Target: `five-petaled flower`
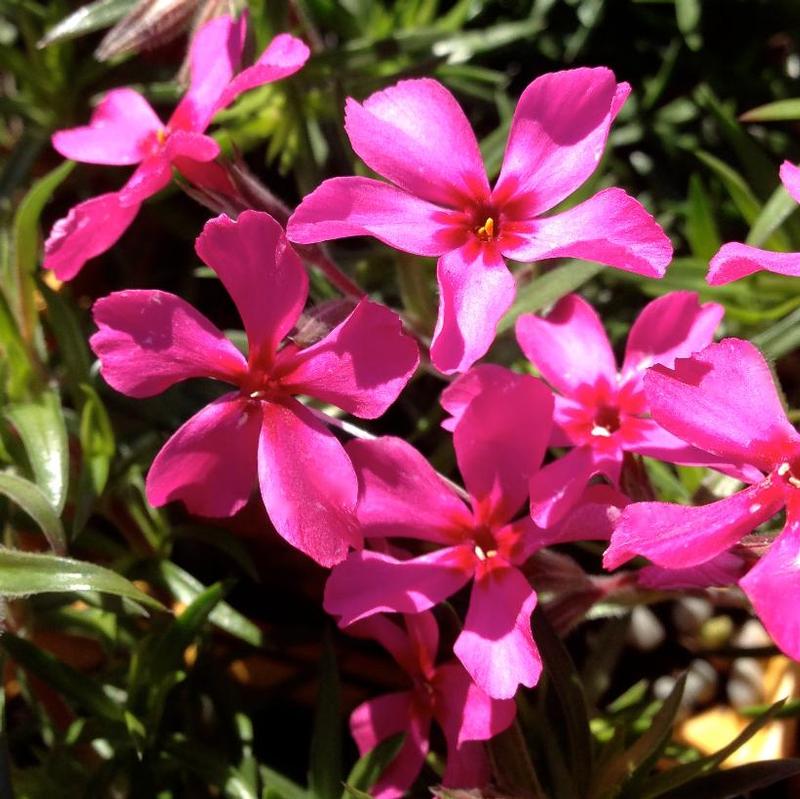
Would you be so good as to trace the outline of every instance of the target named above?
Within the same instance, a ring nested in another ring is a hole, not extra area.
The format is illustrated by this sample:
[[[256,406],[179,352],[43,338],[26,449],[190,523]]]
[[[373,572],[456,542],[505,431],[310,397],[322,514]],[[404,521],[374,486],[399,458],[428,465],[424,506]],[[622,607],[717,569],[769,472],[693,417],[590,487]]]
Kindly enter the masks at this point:
[[[715,464],[716,459],[676,438],[650,417],[642,385],[644,370],[655,364],[672,365],[676,357],[688,356],[710,344],[725,311],[718,303],[699,304],[697,295],[690,292],[672,292],[648,304],[630,328],[622,368],[618,370],[614,352],[598,315],[590,304],[575,294],[563,298],[544,319],[527,313],[517,321],[516,333],[519,346],[556,393],[552,446],[570,448],[567,454],[544,467],[531,484],[531,513],[535,522],[544,527],[558,521],[572,507],[593,475],[601,474],[618,487],[625,451],[685,465]]]
[[[730,497],[697,508],[659,502],[636,503],[628,506],[621,514],[603,561],[607,568],[615,568],[635,555],[643,555],[659,566],[670,569],[685,569],[709,563],[786,507],[786,525],[767,551],[739,582],[773,639],[789,656],[800,660],[800,624],[796,611],[800,597],[800,436],[788,421],[766,360],[751,343],[736,339],[727,339],[709,346],[691,358],[677,360],[673,370],[656,365],[644,377],[645,394],[654,418],[666,429],[682,439],[730,462],[748,465],[762,472],[762,479]]]
[[[475,135],[455,98],[440,83],[430,79],[407,80],[372,95],[362,104],[349,98],[346,108],[346,129],[354,149],[368,166],[395,185],[363,177],[338,177],[326,181],[304,199],[288,223],[287,234],[291,242],[308,243],[367,234],[408,253],[438,257],[439,313],[430,351],[436,367],[448,373],[464,371],[490,348],[498,321],[514,300],[515,282],[503,259],[526,261],[560,257],[586,258],[652,277],[662,277],[673,252],[667,236],[640,203],[618,188],[605,189],[567,211],[543,217],[584,183],[600,163],[611,123],[629,94],[629,84],[617,83],[611,70],[582,68],[543,75],[529,84],[517,104],[501,171],[494,188],[490,187]]]
[[[277,222],[265,213],[246,211],[235,222],[223,215],[207,223],[196,244],[199,257],[216,272],[241,314],[248,340],[247,360],[212,323],[181,298],[161,291],[135,290],[117,292],[96,302],[93,315],[99,330],[90,338],[104,377],[116,390],[133,397],[155,396],[182,379],[212,377],[236,386],[196,414],[173,435],[156,457],[147,476],[147,497],[156,506],[180,498],[193,513],[209,516],[230,516],[248,502],[257,474],[264,505],[277,531],[290,543],[325,566],[343,559],[349,546],[359,546],[362,539],[354,518],[358,487],[355,471],[342,445],[311,410],[294,397],[303,394],[363,418],[379,417],[398,395],[416,369],[419,356],[416,342],[403,332],[399,317],[386,307],[363,299],[349,316],[320,341],[304,349],[283,340],[300,316],[308,295],[308,277]]]
[[[463,628],[453,650],[479,687],[495,698],[512,698],[520,684],[532,687],[540,677],[541,661],[532,636],[530,619],[537,597],[520,568],[538,548],[559,541],[610,536],[603,505],[595,515],[582,513],[583,526],[565,523],[546,531],[539,530],[524,511],[529,481],[540,465],[549,438],[553,400],[545,386],[534,378],[505,371],[505,379],[470,402],[454,431],[454,448],[469,497],[469,506],[437,475],[424,457],[404,441],[392,437],[348,443],[348,450],[360,478],[361,492],[357,515],[366,539],[416,539],[439,547],[416,557],[399,557],[399,553],[363,550],[352,554],[332,571],[326,587],[324,607],[345,626],[380,612],[416,613],[433,607],[472,581],[471,598]]]
[[[410,787],[422,768],[429,748],[430,728],[434,720],[442,729],[447,747],[446,769],[441,780],[446,788],[483,788],[489,779],[489,766],[483,743],[509,727],[515,718],[515,706],[512,700],[492,699],[473,682],[460,664],[454,661],[437,664],[439,630],[433,615],[427,612],[404,617],[406,631],[384,616],[375,616],[357,623],[348,629],[352,634],[375,639],[387,649],[412,681],[412,687],[408,690],[388,694],[366,701],[355,709],[350,718],[351,731],[361,754],[366,754],[383,741],[399,733],[406,734],[401,748],[369,793],[376,799],[396,799]]]
[[[59,279],[68,280],[74,277],[88,260],[108,250],[121,236],[136,216],[142,202],[164,188],[171,179],[173,166],[191,181],[219,181],[221,175],[208,164],[218,156],[220,149],[216,141],[204,133],[215,113],[249,89],[284,78],[298,71],[308,58],[309,50],[302,41],[287,34],[276,36],[254,64],[236,75],[246,33],[246,14],[237,21],[228,16],[217,17],[206,23],[197,33],[191,45],[191,84],[167,123],[163,124],[156,113],[140,94],[129,88],[116,89],[107,93],[92,115],[89,125],[56,132],[52,138],[53,147],[66,158],[86,163],[105,165],[139,165],[122,190],[94,197],[72,208],[68,215],[55,224],[45,246],[44,268],[53,269]]]

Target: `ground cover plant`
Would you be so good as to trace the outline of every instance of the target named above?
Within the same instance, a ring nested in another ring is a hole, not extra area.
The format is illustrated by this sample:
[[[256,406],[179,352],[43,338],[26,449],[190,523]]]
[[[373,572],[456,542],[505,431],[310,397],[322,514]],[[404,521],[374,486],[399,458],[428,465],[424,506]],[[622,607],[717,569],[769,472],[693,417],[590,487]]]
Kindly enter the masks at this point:
[[[793,3],[762,0],[295,0],[272,3],[238,0],[7,0],[0,9],[0,212],[0,522],[0,797],[231,797],[235,799],[391,799],[405,795],[460,799],[657,799],[795,796],[800,787],[796,721],[800,705],[800,463],[798,347],[800,343],[800,147],[800,19]]]

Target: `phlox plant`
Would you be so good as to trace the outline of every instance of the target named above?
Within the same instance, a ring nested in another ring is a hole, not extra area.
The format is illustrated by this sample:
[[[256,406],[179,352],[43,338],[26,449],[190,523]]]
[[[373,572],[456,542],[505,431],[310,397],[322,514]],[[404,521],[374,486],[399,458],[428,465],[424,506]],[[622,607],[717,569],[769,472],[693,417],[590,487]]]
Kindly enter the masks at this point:
[[[800,658],[800,447],[793,380],[769,364],[797,317],[800,266],[800,240],[779,229],[791,211],[781,190],[756,210],[744,178],[717,166],[717,173],[752,226],[747,243],[722,242],[715,217],[688,220],[690,256],[680,252],[674,214],[613,160],[615,138],[633,137],[658,98],[656,81],[595,64],[525,71],[495,130],[467,102],[491,91],[459,91],[492,70],[458,62],[444,29],[459,23],[458,7],[422,35],[392,33],[393,56],[366,68],[363,53],[378,56],[374,31],[350,9],[338,23],[317,2],[290,7],[286,14],[210,1],[187,42],[189,77],[166,123],[150,104],[152,88],[103,87],[85,125],[58,124],[50,139],[54,153],[81,164],[135,168],[119,189],[81,199],[62,216],[44,205],[71,167],[59,167],[22,202],[13,237],[14,268],[0,304],[5,428],[0,431],[0,494],[9,499],[9,532],[0,553],[5,696],[46,718],[30,749],[57,752],[18,795],[40,797],[70,771],[58,757],[73,757],[75,796],[397,799],[404,795],[602,799],[726,797],[800,774],[800,760],[783,759],[720,779],[717,768],[764,725],[778,725],[778,705],[753,709],[732,738],[699,742],[684,721],[712,700],[685,694],[667,632],[662,670],[622,653],[646,649],[630,617],[664,630],[665,609],[693,595],[716,621],[731,608],[751,621],[774,670]],[[185,241],[160,217],[171,251],[194,239],[191,270],[181,263],[153,273],[114,272],[108,251],[125,252],[145,200],[160,209],[169,186],[180,188]],[[306,787],[261,749],[258,713],[267,706],[272,746],[301,718],[281,703],[308,702],[309,652],[323,660]],[[122,26],[157,18],[162,42],[188,23],[186,3],[142,1]],[[717,664],[745,635],[698,626],[679,645]],[[791,285],[768,330],[754,330],[756,312],[731,300]],[[298,186],[256,158],[252,144],[269,132],[284,146]],[[100,27],[95,6],[49,30],[42,44],[56,44]],[[789,197],[800,203],[800,167],[785,159],[778,174]],[[753,145],[719,103],[713,106],[740,153]],[[389,11],[373,14],[381,34],[424,10]],[[694,181],[684,216],[712,208],[702,182]],[[86,637],[85,661],[46,633],[49,623],[67,640]],[[24,514],[42,530],[50,552],[19,523]],[[37,252],[36,225],[42,211],[51,231]],[[678,13],[680,33],[695,51],[683,9]],[[424,40],[430,58],[408,62]],[[761,693],[756,706],[784,698]],[[63,607],[38,594],[64,595]]]

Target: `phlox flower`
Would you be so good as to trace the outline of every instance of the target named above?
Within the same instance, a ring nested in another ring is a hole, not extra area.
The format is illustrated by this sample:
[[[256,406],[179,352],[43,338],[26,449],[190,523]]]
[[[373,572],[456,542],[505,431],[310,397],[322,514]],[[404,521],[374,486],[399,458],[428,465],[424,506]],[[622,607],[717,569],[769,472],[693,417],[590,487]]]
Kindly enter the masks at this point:
[[[683,464],[705,464],[716,460],[673,436],[650,417],[641,381],[645,369],[656,363],[671,365],[677,356],[691,354],[710,343],[725,310],[716,303],[699,304],[696,293],[674,291],[648,304],[633,324],[628,337],[622,368],[618,369],[613,350],[596,310],[577,294],[563,297],[545,318],[527,314],[520,317],[515,330],[520,348],[556,393],[552,446],[568,448],[568,452],[536,473],[530,485],[531,515],[536,524],[546,527],[558,521],[572,508],[593,475],[602,474],[618,488],[625,451]],[[494,380],[497,367],[480,365],[451,385],[442,395],[442,406],[457,418],[470,398]]]
[[[303,200],[288,223],[287,234],[291,242],[310,243],[366,234],[402,251],[418,255],[438,257],[439,311],[431,348],[432,362],[445,373],[464,371],[487,351],[495,335],[497,322],[513,302],[516,284],[503,259],[530,261],[561,257],[585,258],[651,277],[662,277],[672,255],[671,244],[659,226],[638,202],[618,188],[605,189],[565,212],[544,216],[582,185],[599,165],[612,122],[631,90],[606,68],[583,68],[541,75],[525,89],[515,110],[502,168],[493,189],[490,185],[474,133],[457,101],[444,86],[432,79],[406,80],[372,95],[362,103],[347,99],[345,126],[352,145],[361,160],[391,183],[360,177],[339,177],[327,180]]]
[[[352,554],[332,571],[325,590],[324,607],[343,627],[380,612],[418,613],[429,609],[472,582],[471,597],[463,628],[453,650],[478,687],[494,698],[512,698],[520,684],[533,687],[541,673],[541,660],[531,633],[530,619],[537,597],[520,568],[536,549],[557,541],[609,536],[609,525],[566,524],[546,532],[537,529],[524,511],[529,481],[542,460],[550,432],[552,398],[545,386],[534,378],[506,371],[506,381],[472,400],[455,429],[453,440],[457,459],[469,497],[469,505],[433,469],[419,452],[398,438],[386,437],[370,441],[353,440],[347,447],[362,484],[357,514],[365,538],[417,539],[437,547],[416,557],[398,557],[396,552],[360,551]]]
[[[248,339],[248,358],[244,357],[217,327],[181,298],[162,291],[130,290],[114,293],[95,302],[93,311],[98,330],[90,340],[104,378],[114,389],[133,397],[152,397],[185,378],[210,377],[236,386],[190,418],[166,443],[154,460],[146,479],[147,498],[154,506],[181,499],[191,512],[205,516],[228,516],[240,509],[249,498],[257,476],[265,508],[279,535],[321,564],[330,565],[344,558],[349,546],[361,545],[353,514],[359,485],[352,465],[341,443],[295,395],[310,396],[363,418],[376,418],[394,401],[415,370],[419,359],[416,342],[403,333],[398,315],[378,304],[363,299],[349,316],[320,341],[304,349],[283,340],[298,319],[308,296],[308,277],[277,222],[265,213],[246,211],[235,222],[223,215],[207,223],[195,246],[201,259],[216,272],[240,313]]]
[[[353,625],[347,631],[356,636],[376,639],[390,653],[412,681],[410,690],[388,694],[365,702],[353,711],[350,718],[351,731],[362,756],[373,749],[381,742],[401,732],[406,734],[402,747],[370,792],[375,799],[396,799],[411,786],[422,768],[429,748],[430,725],[435,721],[443,731],[447,747],[446,766],[442,781],[446,788],[483,788],[491,775],[483,743],[510,726],[516,716],[513,700],[492,699],[473,682],[460,664],[453,660],[436,665],[440,633],[433,615],[427,612],[404,617],[405,630],[384,616],[375,616]]]
[[[275,37],[254,65],[235,75],[246,35],[246,14],[237,21],[228,16],[216,17],[201,27],[192,41],[190,53],[191,78],[190,87],[165,125],[143,96],[129,88],[116,89],[107,93],[95,110],[88,125],[56,132],[52,138],[53,147],[66,158],[90,164],[127,166],[139,165],[121,190],[94,197],[74,207],[67,216],[56,223],[45,245],[44,268],[53,269],[58,279],[69,280],[75,276],[87,260],[106,251],[117,241],[134,219],[143,201],[169,184],[173,166],[190,180],[220,180],[210,163],[220,154],[219,144],[204,133],[216,112],[228,105],[244,91],[288,76],[298,71],[308,58],[309,50],[302,41],[285,33]]]
[[[789,276],[800,276],[800,253],[771,252],[739,242],[730,242],[723,245],[710,261],[707,282],[711,285],[723,285],[759,271],[766,271]],[[786,161],[781,165],[779,174],[784,187],[794,200],[800,203],[800,168]]]
[[[757,563],[738,581],[776,644],[794,659],[800,659],[800,625],[796,611],[800,597],[800,437],[788,420],[765,359],[751,343],[736,339],[725,339],[686,359],[677,359],[673,370],[659,365],[646,372],[643,387],[655,421],[678,437],[732,463],[746,464],[761,472],[761,480],[729,497],[697,508],[659,502],[635,503],[624,509],[617,522],[603,564],[614,569],[638,553],[664,569],[684,570],[713,563],[715,573],[721,565],[728,574],[731,566],[719,558],[746,535],[786,507],[786,525]]]

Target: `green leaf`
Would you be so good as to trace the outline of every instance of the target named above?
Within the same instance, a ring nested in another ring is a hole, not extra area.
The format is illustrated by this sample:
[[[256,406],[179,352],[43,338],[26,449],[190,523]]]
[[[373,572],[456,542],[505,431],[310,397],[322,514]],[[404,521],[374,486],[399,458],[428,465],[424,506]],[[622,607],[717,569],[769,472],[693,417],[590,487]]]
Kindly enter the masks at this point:
[[[31,363],[12,310],[5,296],[0,292],[0,373],[4,382],[4,387],[10,399],[18,400],[25,396],[32,374]]]
[[[82,530],[91,513],[96,499],[102,494],[108,478],[111,460],[115,452],[115,439],[109,416],[100,398],[90,385],[84,384],[80,387],[83,392],[84,400],[81,412],[79,434],[82,453],[81,469],[76,500],[75,518],[73,524],[73,536]]]
[[[90,714],[114,721],[121,721],[123,717],[121,707],[104,693],[100,685],[86,675],[66,665],[50,654],[40,649],[28,641],[6,631],[0,638],[0,645],[17,664],[41,679],[71,702],[87,710]]]
[[[796,98],[791,98],[768,103],[741,114],[739,119],[744,122],[788,121],[800,119],[800,99]]]
[[[746,221],[752,225],[759,215],[761,208],[760,203],[742,176],[732,168],[716,157],[704,151],[698,151],[696,154],[699,159],[716,174],[726,188],[734,203]]]
[[[29,343],[33,340],[36,315],[34,292],[35,286],[33,276],[37,265],[39,250],[39,222],[42,210],[56,189],[70,173],[75,166],[74,162],[66,161],[36,182],[22,200],[14,217],[12,247],[14,256],[12,280],[13,286],[6,289],[10,294],[9,299],[16,312],[21,327],[23,340]]]
[[[698,778],[690,783],[682,786],[678,790],[662,794],[659,799],[735,799],[756,790],[770,786],[781,780],[788,779],[800,773],[800,759],[783,759],[758,762],[724,770]]]
[[[159,610],[165,610],[161,604],[137,588],[125,578],[110,570],[95,564],[52,555],[4,549],[0,549],[0,596],[13,597],[23,597],[32,594],[70,592],[95,591],[116,595]]]
[[[340,688],[335,654],[329,633],[325,638],[320,666],[320,686],[318,692],[309,761],[309,792],[316,799],[337,799],[341,796],[342,776],[342,749],[340,707]]]
[[[681,786],[696,778],[709,773],[716,768],[749,740],[770,721],[779,716],[781,710],[785,704],[785,700],[779,700],[767,709],[727,745],[713,754],[691,763],[675,767],[655,776],[643,786],[640,799],[655,799],[662,796],[667,792],[671,793]]]
[[[765,330],[752,337],[752,341],[769,359],[777,359],[790,352],[800,345],[800,309],[796,309]]]
[[[42,392],[35,402],[11,405],[4,413],[14,426],[22,439],[33,473],[35,481],[49,501],[56,514],[61,514],[67,497],[69,461],[67,435],[60,397],[53,391]]]
[[[772,235],[797,208],[798,204],[789,194],[783,186],[779,185],[764,206],[759,214],[753,222],[745,243],[759,248],[766,243]]]
[[[310,799],[309,792],[288,778],[280,774],[267,766],[261,765],[259,771],[264,787],[263,795],[264,799],[272,799],[272,797],[278,797],[278,799]]]
[[[686,236],[693,255],[698,258],[709,260],[719,249],[722,244],[713,211],[712,205],[705,190],[702,179],[699,175],[693,174],[690,179],[686,217]]]
[[[545,795],[540,784],[526,741],[521,731],[519,721],[515,719],[514,723],[508,728],[488,741],[488,751],[493,774],[499,788],[507,795],[521,797],[525,799],[544,799]]]
[[[532,616],[533,634],[539,648],[544,666],[547,689],[552,691],[560,708],[566,743],[566,763],[579,795],[584,795],[588,789],[594,759],[588,709],[580,678],[568,651],[548,620],[541,607],[537,607]]]
[[[81,7],[51,28],[36,45],[42,48],[59,41],[69,40],[110,26],[119,20],[135,6],[137,0],[97,0]]]
[[[676,715],[679,709],[685,686],[686,674],[683,674],[650,722],[646,731],[625,751],[611,760],[596,778],[593,787],[595,796],[616,795],[618,788],[624,786],[625,796],[641,797],[639,787],[670,740]]]
[[[6,496],[32,518],[41,529],[52,549],[58,553],[66,552],[66,540],[62,524],[59,518],[55,513],[49,499],[37,485],[25,479],[10,473],[0,473],[0,494]]]
[[[498,326],[498,335],[512,328],[520,315],[535,312],[551,305],[566,295],[576,290],[602,271],[603,265],[576,260],[550,271],[539,277],[535,278],[518,290],[516,299],[512,307],[501,320]]]
[[[342,795],[341,799],[347,799],[348,789],[368,792],[378,779],[388,765],[397,755],[401,749],[405,738],[404,733],[399,733],[382,741],[373,749],[358,760],[350,772],[345,782],[346,788]]]
[[[690,49],[695,50],[699,49],[702,43],[702,39],[699,32],[699,25],[701,17],[701,5],[700,0],[675,0],[676,16],[678,27],[681,32],[684,36],[686,42]]]
[[[220,601],[210,614],[209,619],[215,626],[231,635],[256,647],[264,646],[264,636],[261,629],[226,602]],[[167,560],[161,560],[157,566],[158,576],[177,600],[187,605],[193,602],[206,588],[201,582],[172,562]]]

